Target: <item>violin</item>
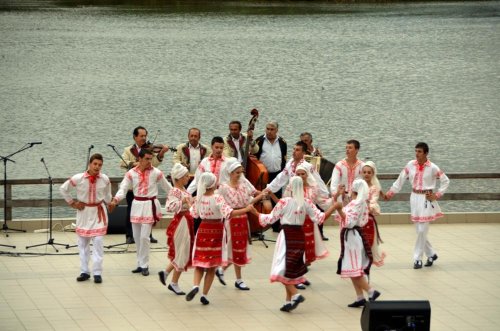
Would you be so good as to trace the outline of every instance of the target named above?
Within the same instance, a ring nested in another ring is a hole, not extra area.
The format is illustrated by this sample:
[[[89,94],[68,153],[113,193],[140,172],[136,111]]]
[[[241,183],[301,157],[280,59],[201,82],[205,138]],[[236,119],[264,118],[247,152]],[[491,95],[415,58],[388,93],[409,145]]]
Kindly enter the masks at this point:
[[[153,153],[159,153],[167,145],[159,144],[155,144],[149,141],[147,141],[141,148],[141,149],[145,149],[150,151]],[[173,151],[171,152],[176,152],[177,150],[176,148],[170,147],[168,145],[168,150]]]

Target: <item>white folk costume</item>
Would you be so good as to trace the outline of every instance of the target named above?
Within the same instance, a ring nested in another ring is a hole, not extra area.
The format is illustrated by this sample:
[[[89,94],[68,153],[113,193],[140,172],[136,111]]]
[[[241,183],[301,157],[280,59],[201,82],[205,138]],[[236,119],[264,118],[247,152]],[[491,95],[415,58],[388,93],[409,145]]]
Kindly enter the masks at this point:
[[[123,199],[126,195],[128,190],[133,190],[134,198],[131,208],[130,217],[132,225],[134,240],[137,247],[137,259],[138,267],[143,268],[148,268],[149,261],[150,241],[149,237],[151,232],[152,226],[161,219],[162,215],[160,202],[157,198],[159,185],[167,194],[173,188],[166,179],[162,171],[154,167],[151,167],[143,171],[137,166],[125,173],[124,178],[120,184],[119,189],[114,198],[117,203]]]
[[[277,238],[273,259],[270,278],[270,282],[279,282],[290,285],[303,283],[307,280],[304,276],[307,272],[307,267],[304,262],[305,240],[303,226],[306,216],[309,216],[312,222],[320,224],[324,222],[325,214],[315,207],[315,206],[309,199],[304,199],[302,206],[295,198],[289,197],[280,199],[270,214],[260,214],[259,221],[262,227],[274,223],[279,219],[281,220],[282,228]]]
[[[70,194],[70,189],[75,187],[76,193],[76,199],[85,204],[84,210],[77,210],[76,221],[76,233],[78,236],[78,243],[81,273],[89,274],[88,264],[90,257],[90,243],[93,238],[93,272],[94,276],[101,275],[102,271],[103,253],[103,236],[107,233],[108,216],[105,205],[111,201],[111,186],[109,178],[103,174],[92,176],[85,172],[73,176],[62,184],[60,188],[60,193],[68,204],[75,202]]]
[[[352,191],[357,192],[357,198],[348,203],[343,209],[346,218],[341,218],[341,231],[340,235],[341,241],[341,253],[338,262],[337,274],[341,275],[342,278],[354,278],[369,274],[370,267],[372,262],[371,249],[364,237],[362,227],[366,225],[368,221],[368,206],[366,202],[368,194],[368,188],[366,183],[363,179],[358,179],[353,182]]]
[[[379,267],[383,265],[386,254],[380,251],[380,247],[379,246],[382,241],[380,237],[378,225],[376,221],[376,216],[380,215],[380,207],[378,203],[381,190],[381,187],[377,175],[377,170],[374,161],[367,161],[364,166],[372,168],[373,176],[371,180],[371,186],[369,186],[368,195],[368,204],[369,216],[367,224],[363,228],[363,233],[372,251],[373,260],[373,264]]]
[[[167,198],[165,207],[167,212],[173,212],[174,216],[166,230],[168,250],[168,256],[172,264],[177,271],[186,271],[192,264],[192,250],[194,242],[194,221],[189,211],[189,208],[187,204],[183,203],[183,199],[192,197],[186,190],[182,190],[175,187],[170,190]]]
[[[330,191],[332,196],[336,193],[340,184],[345,185],[346,193],[351,192],[353,182],[355,179],[362,178],[362,169],[364,165],[363,161],[357,160],[355,164],[351,167],[347,161],[347,159],[343,159],[335,164],[334,171],[333,169],[330,185]],[[350,201],[346,200],[342,201],[342,196],[339,196],[338,201],[345,205]],[[344,198],[345,198],[349,195],[345,195]]]
[[[429,223],[443,216],[441,210],[437,201],[429,201],[426,197],[427,192],[433,193],[436,189],[436,183],[439,178],[440,186],[438,190],[435,194],[438,199],[444,194],[449,185],[449,178],[441,171],[437,165],[428,160],[423,165],[419,165],[418,160],[411,160],[401,172],[398,178],[387,193],[387,197],[391,197],[402,189],[405,180],[409,180],[412,184],[412,192],[410,197],[411,219],[416,225],[417,231],[417,239],[414,251],[414,261],[420,261],[424,252],[427,257],[433,257],[435,252],[427,238],[429,227]]]
[[[317,223],[312,222],[309,216],[306,215],[303,227],[305,238],[305,261],[308,266],[317,259],[322,259],[327,257],[329,253],[324,243]],[[306,168],[301,165],[296,168],[297,170],[301,169],[307,173],[308,186],[304,186],[304,198],[310,200],[312,203],[317,205],[324,210],[328,209],[332,203],[332,199],[327,196],[321,195],[314,179]],[[284,197],[292,197],[292,189],[290,184],[285,190]]]
[[[226,233],[224,227],[224,219],[228,219],[233,209],[227,204],[222,195],[215,193],[208,196],[205,195],[197,196],[195,202],[190,209],[191,215],[195,218],[201,218],[202,221],[196,233],[195,242],[193,249],[192,263],[194,267],[209,268],[227,265],[227,254],[225,242],[226,240]]]
[[[287,185],[291,177],[295,176],[297,167],[301,166],[307,169],[314,179],[316,181],[320,194],[327,196],[329,195],[329,191],[326,185],[321,178],[315,167],[303,159],[297,162],[292,159],[286,163],[285,167],[276,177],[272,182],[267,185],[267,188],[271,190],[272,192],[276,192]]]
[[[243,266],[251,262],[249,235],[249,229],[248,218],[246,214],[245,214],[228,219],[226,223],[227,239],[228,262],[239,266]],[[235,209],[245,208],[251,201],[256,191],[256,189],[252,186],[247,185],[244,181],[240,180],[237,188],[233,187],[228,183],[223,183],[219,186],[218,193],[222,195],[228,205]],[[242,165],[238,162],[235,162],[233,167],[227,169],[231,172]]]

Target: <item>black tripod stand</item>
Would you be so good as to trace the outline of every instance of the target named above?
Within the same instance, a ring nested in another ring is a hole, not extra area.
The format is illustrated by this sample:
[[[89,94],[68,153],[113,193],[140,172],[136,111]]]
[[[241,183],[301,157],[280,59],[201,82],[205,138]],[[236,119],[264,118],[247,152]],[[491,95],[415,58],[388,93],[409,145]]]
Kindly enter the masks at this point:
[[[266,240],[268,242],[273,242],[275,243],[276,241],[272,239],[266,239],[264,233],[269,228],[264,228],[259,226],[259,231],[252,234],[251,235],[251,239],[250,244],[255,241],[261,241],[263,245],[267,248],[270,247],[266,244]]]
[[[34,146],[38,144],[42,144],[42,142],[32,142],[26,144],[19,150],[9,155],[5,156],[0,156],[0,157],[4,163],[4,217],[4,221],[2,229],[5,234],[8,238],[8,231],[26,232],[26,230],[17,229],[9,228],[7,224],[7,161],[12,161],[10,162],[16,163],[10,157],[25,150]],[[5,245],[1,245],[4,246],[11,247],[15,248],[15,246]]]
[[[52,223],[53,195],[53,181],[47,166],[43,158],[40,161],[43,163],[45,168],[48,175],[49,191],[49,204],[48,208],[49,220],[49,238],[47,242],[47,243],[40,244],[28,246],[26,246],[26,249],[46,245],[51,245],[57,253],[58,252],[59,252],[55,245],[64,246],[68,249],[68,244],[55,243],[53,238],[52,237]]]

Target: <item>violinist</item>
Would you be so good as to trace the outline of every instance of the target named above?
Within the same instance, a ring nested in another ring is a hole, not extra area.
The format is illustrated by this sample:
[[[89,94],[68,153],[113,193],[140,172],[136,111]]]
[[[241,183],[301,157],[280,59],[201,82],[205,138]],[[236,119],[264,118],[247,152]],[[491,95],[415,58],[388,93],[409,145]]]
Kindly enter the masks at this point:
[[[125,148],[122,157],[123,161],[121,162],[120,167],[127,171],[135,167],[139,164],[138,159],[139,154],[142,149],[146,149],[153,152],[152,166],[157,167],[162,163],[165,154],[169,149],[169,145],[154,145],[147,140],[148,136],[148,132],[143,126],[138,126],[133,131],[134,144]],[[126,243],[130,244],[134,243],[130,218],[131,205],[134,198],[133,192],[129,190],[126,196],[127,203],[126,234]],[[150,237],[151,243],[156,243],[159,241],[151,236]]]

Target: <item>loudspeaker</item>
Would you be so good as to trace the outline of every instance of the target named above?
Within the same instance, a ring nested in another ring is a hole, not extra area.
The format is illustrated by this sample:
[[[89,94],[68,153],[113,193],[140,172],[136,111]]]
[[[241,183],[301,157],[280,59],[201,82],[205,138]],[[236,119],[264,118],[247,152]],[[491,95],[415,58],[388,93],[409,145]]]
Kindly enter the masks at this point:
[[[108,223],[107,234],[126,234],[126,225],[127,209],[127,205],[118,205],[112,213],[108,213]]]
[[[361,314],[361,327],[363,331],[407,330],[430,331],[430,320],[431,310],[429,301],[376,301],[374,302],[367,302]]]

